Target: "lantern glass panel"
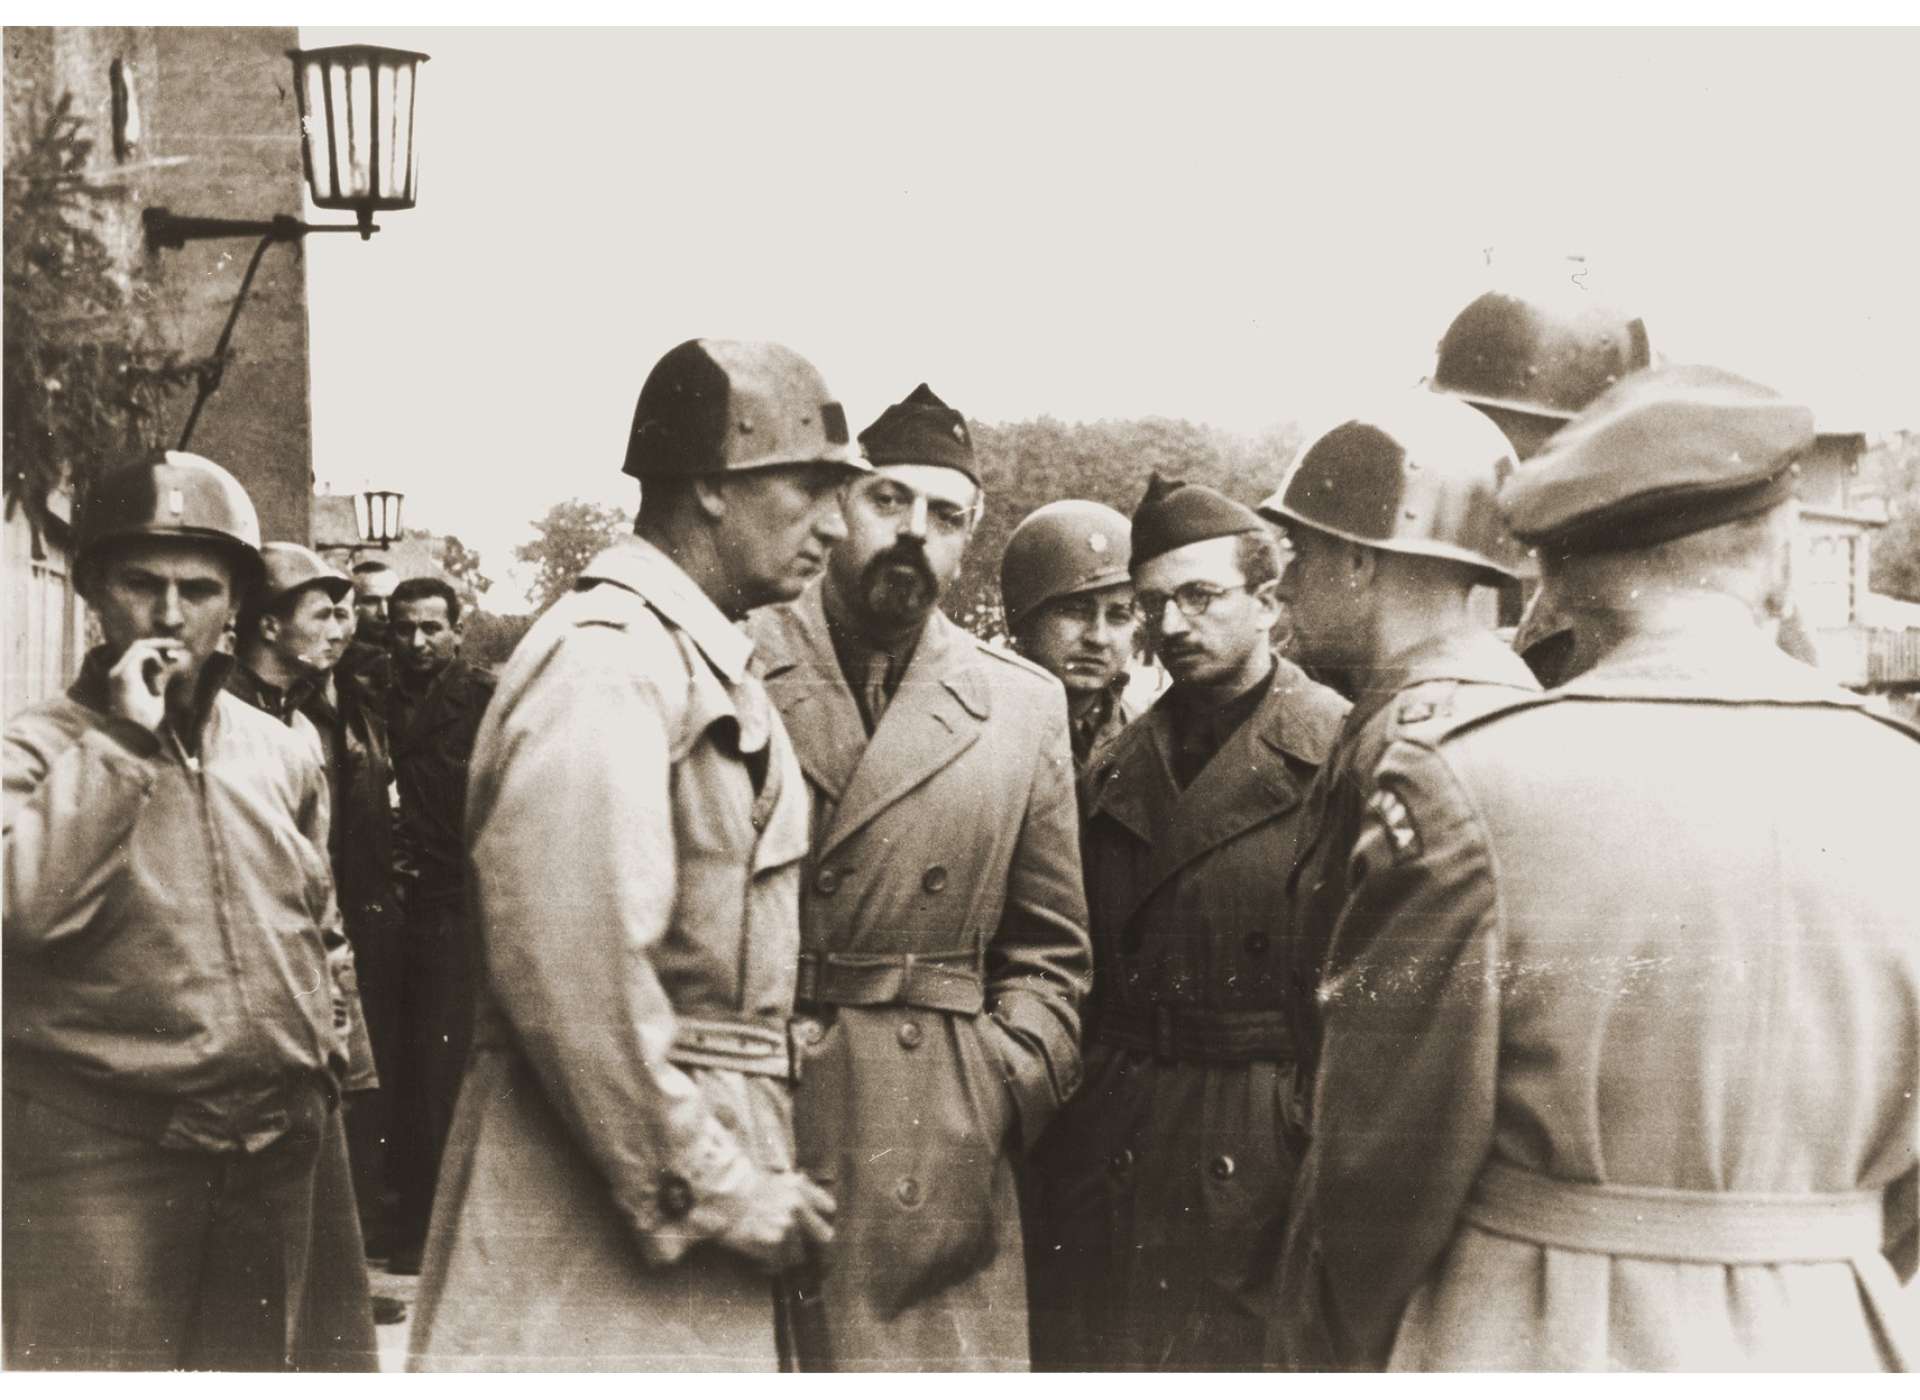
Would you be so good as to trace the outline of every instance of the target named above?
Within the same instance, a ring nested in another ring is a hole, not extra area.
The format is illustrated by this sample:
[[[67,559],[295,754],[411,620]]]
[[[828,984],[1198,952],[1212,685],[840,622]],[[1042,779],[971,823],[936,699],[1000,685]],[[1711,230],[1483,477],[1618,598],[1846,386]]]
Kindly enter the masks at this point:
[[[359,539],[363,542],[370,542],[374,537],[372,532],[373,522],[371,516],[371,492],[359,492],[352,496],[356,528]]]

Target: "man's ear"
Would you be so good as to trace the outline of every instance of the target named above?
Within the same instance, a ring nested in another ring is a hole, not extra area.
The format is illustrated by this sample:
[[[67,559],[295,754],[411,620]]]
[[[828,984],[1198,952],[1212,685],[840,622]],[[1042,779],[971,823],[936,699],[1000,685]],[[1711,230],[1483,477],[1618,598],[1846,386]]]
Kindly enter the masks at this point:
[[[1360,545],[1348,544],[1345,549],[1345,570],[1348,584],[1357,590],[1369,590],[1374,585],[1378,568],[1378,552]]]
[[[271,612],[263,612],[257,625],[259,637],[263,644],[270,646],[276,642],[282,629],[281,620]],[[237,609],[232,615],[237,623]]]
[[[726,492],[723,477],[705,476],[692,479],[690,495],[702,513],[711,520],[720,520],[727,512]]]

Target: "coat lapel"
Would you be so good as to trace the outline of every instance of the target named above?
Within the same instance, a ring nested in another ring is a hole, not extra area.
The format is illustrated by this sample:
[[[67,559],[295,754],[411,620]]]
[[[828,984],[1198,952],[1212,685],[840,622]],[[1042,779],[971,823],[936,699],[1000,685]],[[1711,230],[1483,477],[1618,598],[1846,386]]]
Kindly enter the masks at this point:
[[[1139,812],[1153,823],[1143,835],[1151,847],[1146,871],[1118,913],[1123,928],[1160,887],[1186,866],[1240,834],[1293,808],[1303,799],[1302,787],[1286,764],[1286,755],[1300,747],[1282,730],[1290,688],[1283,673],[1253,716],[1233,735],[1185,791],[1176,791],[1170,773],[1170,710],[1164,699],[1150,713],[1148,723],[1140,727],[1153,742],[1135,744],[1134,754],[1147,750],[1155,771],[1141,771],[1141,790],[1148,795]],[[1102,806],[1135,830],[1109,801]],[[1148,758],[1134,760],[1145,770]],[[1165,794],[1172,794],[1171,811]]]
[[[873,737],[865,742],[819,851],[824,856],[976,743],[991,711],[989,689],[974,657],[971,640],[938,611],[930,619],[909,666]],[[853,701],[843,682],[840,687],[851,708]],[[862,730],[855,710],[855,732]]]
[[[752,627],[766,691],[781,715],[803,770],[812,784],[834,804],[839,804],[868,741],[856,702],[843,677],[827,631],[818,585],[807,590],[795,603],[756,614]]]

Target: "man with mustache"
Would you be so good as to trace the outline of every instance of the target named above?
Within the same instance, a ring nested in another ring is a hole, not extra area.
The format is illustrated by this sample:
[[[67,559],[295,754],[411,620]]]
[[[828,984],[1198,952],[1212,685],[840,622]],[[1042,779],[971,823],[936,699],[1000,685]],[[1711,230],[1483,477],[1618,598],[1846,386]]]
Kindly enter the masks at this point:
[[[5,1121],[3,1284],[7,1368],[279,1370],[307,1364],[372,1365],[367,1296],[338,1111],[353,1010],[351,963],[329,875],[327,783],[315,742],[225,691],[224,630],[263,575],[257,513],[234,476],[204,457],[173,451],[92,477],[77,524],[76,582],[105,634],[68,694],[15,715],[5,729]],[[316,1341],[307,1324],[322,1313],[342,1329]]]
[[[938,611],[984,507],[980,471],[965,420],[923,384],[859,436],[874,473],[853,482],[844,500],[847,535],[828,555],[825,577],[797,600],[755,618],[769,692],[793,736],[812,796],[812,848],[803,880],[798,1008],[808,1020],[794,1119],[800,1164],[840,1200],[835,1239],[793,1294],[800,1365],[814,1369],[1024,1369],[1028,1360],[1026,1293],[1015,1165],[1079,1080],[1078,1004],[1088,982],[1088,952],[1066,704],[1059,682],[1031,662],[980,644]]]
[[[1134,718],[1121,701],[1137,631],[1128,561],[1131,524],[1115,509],[1092,501],[1062,500],[1038,508],[1014,529],[1003,554],[1000,578],[1006,621],[1016,650],[1057,677],[1066,690],[1076,771],[1083,777],[1094,753]]]
[[[1089,778],[1084,848],[1096,974],[1089,1019],[1086,1081],[1035,1155],[1036,1218],[1046,1223],[1033,1285],[1037,1361],[1055,1369],[1247,1369],[1263,1362],[1266,1276],[1285,1221],[1296,1158],[1283,1133],[1294,1053],[1282,991],[1292,936],[1284,894],[1310,786],[1338,731],[1347,703],[1272,650],[1280,560],[1277,540],[1257,514],[1213,490],[1154,476],[1133,519],[1130,562],[1137,611],[1173,686],[1103,751]]]

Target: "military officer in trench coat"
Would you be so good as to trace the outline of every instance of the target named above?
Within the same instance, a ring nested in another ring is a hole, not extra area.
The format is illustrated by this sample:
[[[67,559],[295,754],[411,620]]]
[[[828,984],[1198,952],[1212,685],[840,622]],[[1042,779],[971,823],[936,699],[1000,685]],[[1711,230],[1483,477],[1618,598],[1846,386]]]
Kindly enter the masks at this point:
[[[859,467],[841,410],[810,363],[778,344],[696,340],[668,352],[642,387],[625,468],[644,483],[636,537],[607,549],[515,649],[479,731],[466,822],[485,976],[473,1047],[440,1177],[411,1344],[414,1369],[770,1370],[783,1360],[778,1291],[768,1275],[831,1239],[832,1198],[792,1167],[789,1016],[799,944],[797,886],[807,833],[806,786],[782,726],[750,668],[752,644],[735,623],[750,606],[796,595],[843,533],[838,488]]]
[[[1916,1301],[1889,1259],[1911,1245],[1920,1048],[1920,904],[1913,899],[1911,826],[1886,808],[1920,789],[1920,738],[1778,650],[1765,626],[1789,596],[1793,460],[1813,439],[1809,411],[1723,371],[1676,365],[1640,372],[1606,392],[1510,480],[1500,496],[1516,535],[1539,548],[1598,663],[1563,687],[1475,717],[1404,732],[1379,765],[1322,996],[1325,1030],[1302,1212],[1315,1224],[1311,1249],[1287,1253],[1281,1307],[1318,1309],[1340,1365],[1416,1369],[1852,1370],[1910,1368],[1920,1356]]]
[[[1084,847],[1096,966],[1084,1085],[1036,1151],[1031,1178],[1034,1218],[1042,1223],[1031,1290],[1037,1367],[1194,1370],[1255,1367],[1263,1360],[1267,1279],[1285,1220],[1296,1155],[1283,1140],[1283,1114],[1291,1102],[1293,1049],[1281,994],[1290,936],[1284,893],[1310,785],[1339,728],[1347,703],[1271,650],[1280,559],[1274,534],[1253,511],[1205,487],[1154,479],[1133,521],[1131,571],[1141,617],[1173,678],[1172,688],[1104,750],[1092,773]]]
[[[1026,1295],[1014,1160],[1043,1130],[1079,1079],[1079,1006],[1090,968],[1065,696],[1057,680],[1030,662],[979,644],[938,610],[984,504],[966,422],[923,385],[860,435],[875,474],[852,485],[845,503],[848,538],[835,548],[823,580],[795,602],[754,619],[769,692],[792,733],[812,798],[813,830],[803,889],[799,1006],[814,1019],[795,1107],[799,1162],[839,1199],[836,1239],[794,1294],[801,1365],[821,1369],[1021,1369],[1027,1364]]]

